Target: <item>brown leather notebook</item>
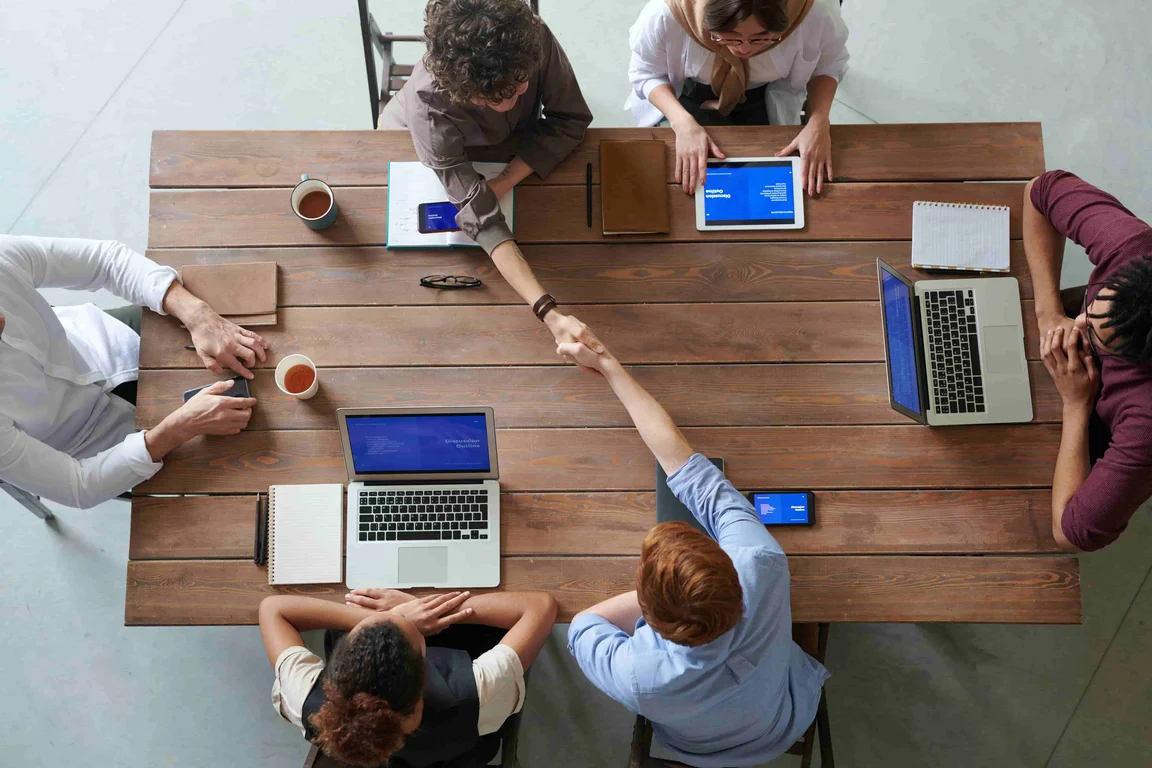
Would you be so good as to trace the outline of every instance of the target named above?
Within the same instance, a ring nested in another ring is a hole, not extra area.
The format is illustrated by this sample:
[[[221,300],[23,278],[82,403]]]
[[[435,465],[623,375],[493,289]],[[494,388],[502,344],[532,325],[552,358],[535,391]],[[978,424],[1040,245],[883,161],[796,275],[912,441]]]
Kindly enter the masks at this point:
[[[601,192],[604,234],[646,234],[670,232],[670,216],[666,175],[665,142],[657,140],[602,140],[599,147]]]
[[[219,314],[241,325],[274,325],[277,321],[277,262],[255,262],[251,263],[208,265],[185,265],[181,270],[181,281],[187,290],[207,303]]]

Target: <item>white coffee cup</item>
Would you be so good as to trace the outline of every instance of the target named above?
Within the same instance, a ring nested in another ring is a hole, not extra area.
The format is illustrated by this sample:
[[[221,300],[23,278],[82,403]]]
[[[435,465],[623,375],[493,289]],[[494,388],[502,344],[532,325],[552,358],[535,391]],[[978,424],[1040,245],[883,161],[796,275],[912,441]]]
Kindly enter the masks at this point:
[[[292,354],[283,358],[278,364],[275,371],[275,381],[280,390],[286,394],[293,396],[301,400],[311,399],[318,391],[319,378],[315,364],[306,356],[298,354]],[[313,373],[313,380],[310,387],[301,392],[293,392],[288,389],[285,383],[285,377],[289,370],[299,365],[307,366]]]

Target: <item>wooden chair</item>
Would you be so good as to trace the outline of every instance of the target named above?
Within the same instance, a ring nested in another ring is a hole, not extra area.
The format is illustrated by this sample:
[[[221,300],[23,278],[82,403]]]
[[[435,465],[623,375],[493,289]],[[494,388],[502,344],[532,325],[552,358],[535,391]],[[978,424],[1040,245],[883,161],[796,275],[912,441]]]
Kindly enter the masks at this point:
[[[393,44],[399,42],[423,42],[423,36],[399,35],[388,32],[382,33],[373,16],[368,9],[368,0],[358,0],[360,23],[369,92],[373,128],[378,128],[380,113],[391,98],[405,84],[413,69],[413,65],[396,64],[393,55]],[[528,0],[534,13],[539,14],[538,0]],[[378,65],[375,56],[378,52],[381,61]]]
[[[787,754],[798,755],[801,759],[801,768],[810,768],[814,747],[818,736],[820,747],[820,768],[834,768],[834,761],[825,693],[822,689],[816,716],[803,738],[787,750]],[[655,758],[649,754],[653,735],[652,725],[645,717],[637,715],[635,723],[628,768],[692,768],[682,763]],[[829,623],[815,624],[793,624],[793,638],[800,647],[820,662],[824,662],[829,630]]]

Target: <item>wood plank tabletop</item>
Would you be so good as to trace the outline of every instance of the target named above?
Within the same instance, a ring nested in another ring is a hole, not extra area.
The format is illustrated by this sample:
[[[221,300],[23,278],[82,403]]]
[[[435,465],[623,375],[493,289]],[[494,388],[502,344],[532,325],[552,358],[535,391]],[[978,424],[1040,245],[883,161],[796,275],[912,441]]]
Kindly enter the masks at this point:
[[[658,138],[675,150],[667,129],[597,129],[546,179],[530,178],[516,191],[517,238],[542,284],[593,328],[680,424],[696,450],[727,459],[729,478],[744,491],[798,486],[816,493],[816,525],[772,530],[790,558],[793,620],[1077,623],[1081,616],[1078,562],[1058,550],[1050,531],[1050,481],[1059,435],[1060,399],[1038,358],[1030,279],[1019,238],[1023,183],[1044,170],[1042,131],[1036,123],[833,126],[835,180],[818,199],[805,199],[808,226],[802,231],[698,233],[691,198],[669,184],[673,230],[668,236],[606,237],[600,231],[598,144],[603,139]],[[654,461],[608,387],[555,358],[552,339],[479,250],[386,250],[387,162],[416,159],[407,133],[381,131],[156,131],[152,147],[149,257],[172,266],[275,260],[279,266],[279,323],[259,330],[273,346],[250,387],[259,401],[248,429],[235,437],[197,438],[174,452],[133,501],[125,618],[128,624],[253,624],[260,598],[280,591],[341,600],[343,585],[270,587],[264,569],[252,563],[255,494],[275,483],[346,482],[334,409],[357,406],[491,405],[495,407],[502,490],[502,588],[550,589],[561,603],[561,621],[604,597],[633,588],[639,545],[654,521]],[[881,257],[915,280],[934,277],[910,266],[911,208],[915,199],[1005,205],[1011,209],[1011,274],[1020,283],[1035,420],[1028,424],[932,429],[914,424],[889,408],[874,260]],[[151,427],[180,406],[180,392],[210,381],[176,321],[145,312],[137,424]],[[342,211],[335,227],[316,233],[298,224],[286,199],[302,172],[333,184]],[[308,402],[282,395],[271,377],[276,361],[298,351],[319,364],[320,393]],[[729,155],[768,155],[789,142],[794,128],[716,128],[716,139]],[[417,285],[426,274],[470,274],[485,281],[480,290],[440,292]],[[585,226],[585,164],[593,165],[593,227]],[[476,151],[477,159],[508,159],[507,147]]]

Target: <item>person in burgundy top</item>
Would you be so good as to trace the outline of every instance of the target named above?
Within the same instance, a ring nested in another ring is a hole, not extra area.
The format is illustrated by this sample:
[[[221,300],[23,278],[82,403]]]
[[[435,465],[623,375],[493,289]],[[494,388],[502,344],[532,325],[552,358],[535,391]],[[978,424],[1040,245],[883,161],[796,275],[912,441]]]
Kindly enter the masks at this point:
[[[1028,183],[1024,198],[1024,246],[1034,288],[1036,317],[1040,333],[1042,358],[1063,399],[1063,428],[1053,481],[1053,536],[1066,549],[1097,550],[1117,540],[1137,508],[1152,495],[1152,228],[1111,196],[1070,173],[1058,170],[1045,173]],[[1086,287],[1058,290],[1065,237],[1084,247],[1095,268]]]

